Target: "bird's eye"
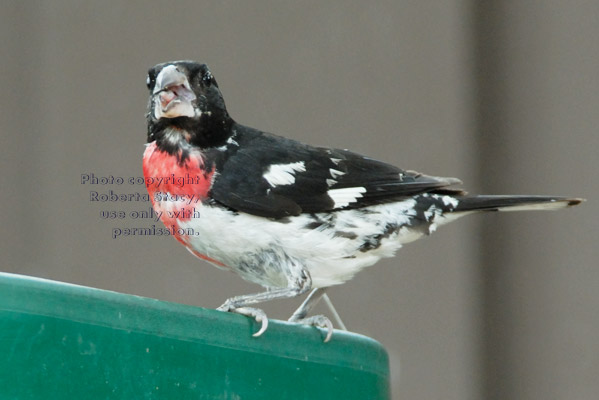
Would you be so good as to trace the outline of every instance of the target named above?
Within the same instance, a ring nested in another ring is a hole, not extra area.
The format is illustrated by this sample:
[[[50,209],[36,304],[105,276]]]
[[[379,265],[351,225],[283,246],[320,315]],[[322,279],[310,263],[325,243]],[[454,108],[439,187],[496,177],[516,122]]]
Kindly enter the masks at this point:
[[[147,88],[150,89],[151,87],[151,80],[150,75],[147,75],[146,82]]]
[[[206,70],[204,74],[202,79],[206,82],[210,82],[212,80],[213,76],[209,70]]]

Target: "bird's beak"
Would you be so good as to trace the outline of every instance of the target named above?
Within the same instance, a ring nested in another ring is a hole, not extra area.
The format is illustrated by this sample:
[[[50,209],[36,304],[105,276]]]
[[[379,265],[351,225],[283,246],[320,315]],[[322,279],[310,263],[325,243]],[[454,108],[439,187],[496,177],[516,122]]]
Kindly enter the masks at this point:
[[[193,103],[196,98],[196,96],[192,90],[186,75],[180,71],[173,65],[169,65],[162,69],[156,79],[156,83],[153,93],[155,105],[154,110],[155,117],[159,119],[163,117],[168,118],[173,118],[185,116],[188,117],[194,117],[196,113]]]

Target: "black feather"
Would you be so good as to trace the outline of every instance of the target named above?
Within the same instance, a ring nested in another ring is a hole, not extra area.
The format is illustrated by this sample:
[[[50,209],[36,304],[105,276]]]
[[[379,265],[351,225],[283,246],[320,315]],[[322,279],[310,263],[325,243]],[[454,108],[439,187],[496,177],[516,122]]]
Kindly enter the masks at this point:
[[[519,195],[479,195],[459,198],[459,203],[453,211],[459,212],[464,211],[497,211],[501,209],[508,209],[511,207],[519,207],[529,205],[540,205],[544,203],[563,203],[564,206],[572,206],[580,204],[583,200],[576,198],[571,198],[555,196],[541,196]]]

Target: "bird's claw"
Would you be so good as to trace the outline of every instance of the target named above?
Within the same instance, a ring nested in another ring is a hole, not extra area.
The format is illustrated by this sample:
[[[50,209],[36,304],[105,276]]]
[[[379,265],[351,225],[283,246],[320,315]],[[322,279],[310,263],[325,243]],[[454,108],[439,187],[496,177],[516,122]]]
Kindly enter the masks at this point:
[[[326,316],[322,315],[316,315],[309,317],[305,318],[296,320],[290,319],[291,322],[295,322],[303,324],[317,327],[322,328],[328,330],[323,342],[326,343],[331,339],[333,332],[333,325],[331,321]]]
[[[249,307],[242,307],[236,308],[226,303],[216,309],[220,311],[236,313],[242,315],[252,318],[258,323],[261,323],[261,328],[251,336],[255,337],[259,337],[267,330],[268,326],[268,319],[265,312],[261,309]]]

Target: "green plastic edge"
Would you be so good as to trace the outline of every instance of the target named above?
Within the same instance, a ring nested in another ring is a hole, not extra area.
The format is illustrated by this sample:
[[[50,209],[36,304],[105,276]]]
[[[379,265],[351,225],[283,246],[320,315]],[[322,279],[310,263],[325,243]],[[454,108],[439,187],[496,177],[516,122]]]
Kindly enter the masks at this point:
[[[251,336],[259,327],[257,323],[246,317],[219,311],[71,284],[38,278],[0,272],[0,310],[57,318],[115,329],[145,333],[181,340],[272,356],[353,369],[375,374],[385,380],[389,378],[389,364],[387,352],[381,344],[369,337],[349,332],[335,330],[331,341],[323,344],[324,330],[270,319],[267,332],[257,338]]]

